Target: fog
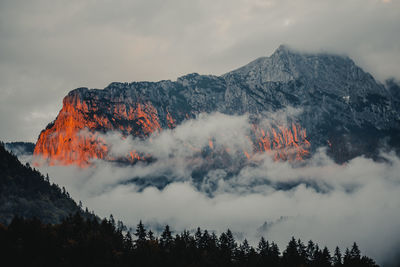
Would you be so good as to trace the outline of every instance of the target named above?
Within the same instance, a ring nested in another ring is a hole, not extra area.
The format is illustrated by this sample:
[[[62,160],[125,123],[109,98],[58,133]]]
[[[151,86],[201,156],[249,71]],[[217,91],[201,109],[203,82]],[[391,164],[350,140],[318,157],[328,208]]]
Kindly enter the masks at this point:
[[[400,240],[400,159],[393,153],[382,153],[380,163],[360,156],[340,166],[327,156],[325,147],[320,148],[312,157],[301,162],[275,161],[271,152],[254,154],[248,164],[241,151],[252,147],[246,137],[251,126],[248,116],[230,116],[217,114],[201,115],[195,119],[187,121],[173,130],[166,130],[145,140],[122,137],[116,132],[101,136],[111,145],[112,155],[124,155],[132,149],[152,155],[156,160],[148,163],[140,162],[132,166],[125,166],[111,162],[95,161],[92,167],[84,169],[68,166],[40,167],[42,173],[49,173],[51,181],[65,187],[76,201],[81,200],[83,204],[100,216],[107,217],[111,214],[133,228],[141,220],[155,231],[160,225],[168,224],[177,232],[187,229],[194,229],[198,226],[218,233],[230,228],[240,240],[245,237],[254,245],[261,236],[276,241],[282,251],[292,235],[307,242],[310,238],[322,246],[327,245],[331,252],[337,244],[343,250],[356,241],[365,254],[382,263],[395,257]],[[279,114],[269,114],[266,124],[285,123],[288,118],[302,111],[289,109]],[[227,150],[232,159],[227,163],[219,160],[218,151]],[[202,167],[206,172],[200,181],[192,173]],[[213,151],[209,146],[209,139],[214,140]],[[157,177],[162,177],[164,184],[159,186]],[[223,163],[209,165],[210,160]]]

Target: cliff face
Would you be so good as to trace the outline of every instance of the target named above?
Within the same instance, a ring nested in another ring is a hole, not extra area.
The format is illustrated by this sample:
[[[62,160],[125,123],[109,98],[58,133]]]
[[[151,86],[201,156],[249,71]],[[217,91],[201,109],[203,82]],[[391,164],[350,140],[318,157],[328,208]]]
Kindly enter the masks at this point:
[[[349,58],[335,55],[315,54],[301,54],[282,46],[269,57],[260,58],[243,67],[221,76],[190,74],[173,81],[120,83],[112,83],[103,90],[82,88],[75,89],[64,98],[63,107],[55,121],[47,126],[40,135],[33,154],[51,164],[75,164],[86,166],[92,158],[109,159],[107,144],[97,135],[112,130],[119,130],[124,136],[131,135],[144,138],[165,128],[172,128],[202,112],[219,112],[232,115],[249,113],[253,119],[259,117],[267,111],[276,111],[289,106],[300,108],[302,112],[293,124],[276,126],[270,129],[261,129],[256,123],[253,128],[252,139],[255,151],[274,150],[276,158],[289,159],[300,159],[320,146],[329,145],[331,153],[337,160],[342,161],[360,154],[374,154],[382,137],[397,138],[400,126],[399,112],[395,107],[393,97],[385,87],[376,82],[370,74],[364,72]],[[129,156],[133,162],[141,157],[133,151]],[[290,154],[286,154],[287,148],[293,148]]]
[[[120,131],[126,135],[131,135],[144,137],[148,136],[152,133],[161,129],[160,123],[156,109],[149,103],[126,102],[123,100],[130,100],[119,98],[119,102],[113,102],[102,99],[101,101],[95,98],[86,97],[84,94],[88,90],[77,90],[70,93],[63,101],[63,107],[54,123],[50,124],[46,128],[40,135],[35,148],[34,155],[39,155],[51,165],[59,164],[63,165],[76,164],[82,167],[88,165],[90,160],[95,159],[108,159],[108,149],[107,145],[98,133],[112,130],[116,130]],[[133,153],[131,157],[137,157]]]

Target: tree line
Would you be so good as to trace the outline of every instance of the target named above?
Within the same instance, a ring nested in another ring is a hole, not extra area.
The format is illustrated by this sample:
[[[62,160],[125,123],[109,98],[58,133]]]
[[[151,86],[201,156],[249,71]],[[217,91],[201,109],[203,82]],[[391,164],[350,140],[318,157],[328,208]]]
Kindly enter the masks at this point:
[[[142,222],[138,224],[134,233],[129,232],[122,222],[116,222],[111,215],[109,219],[87,218],[77,213],[66,218],[59,224],[45,224],[37,219],[26,219],[16,216],[8,226],[0,225],[0,248],[2,261],[13,263],[12,266],[194,266],[312,266],[335,266],[377,266],[373,260],[361,254],[356,242],[350,249],[346,249],[343,255],[337,246],[333,254],[326,247],[322,248],[312,241],[305,243],[292,237],[285,249],[281,252],[277,244],[266,240],[262,237],[256,247],[251,246],[246,239],[238,243],[229,229],[218,236],[214,233],[199,228],[193,233],[185,231],[174,235],[167,224],[160,235],[156,236],[151,230],[147,230]]]

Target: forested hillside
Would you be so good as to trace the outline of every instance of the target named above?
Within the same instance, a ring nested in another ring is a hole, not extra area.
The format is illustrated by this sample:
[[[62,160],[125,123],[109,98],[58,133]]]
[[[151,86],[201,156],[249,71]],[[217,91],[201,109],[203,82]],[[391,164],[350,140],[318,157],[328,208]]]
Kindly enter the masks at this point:
[[[0,222],[4,224],[10,223],[13,217],[16,215],[26,218],[38,217],[43,223],[58,223],[67,216],[82,210],[64,189],[55,184],[51,184],[48,175],[44,176],[38,171],[30,167],[29,164],[24,165],[19,161],[17,157],[6,150],[3,143],[0,143]]]

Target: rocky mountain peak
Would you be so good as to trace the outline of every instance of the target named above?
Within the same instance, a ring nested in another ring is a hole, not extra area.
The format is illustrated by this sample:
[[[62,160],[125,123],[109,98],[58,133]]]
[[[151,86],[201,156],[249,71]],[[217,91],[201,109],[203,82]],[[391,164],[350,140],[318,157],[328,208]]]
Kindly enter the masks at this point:
[[[273,53],[270,57],[275,57],[283,59],[289,57],[290,55],[295,53],[295,51],[293,50],[288,46],[284,44],[281,44]]]
[[[350,78],[357,78],[363,71],[355,65],[351,59],[345,56],[325,53],[313,54],[303,53],[292,49],[285,45],[280,45],[270,57],[261,57],[240,68],[224,75],[229,76],[234,75],[245,79],[249,81],[258,82],[288,82],[292,80],[303,79],[324,79],[328,77],[332,77],[339,80],[348,79],[349,74],[355,76]]]
[[[50,124],[41,134],[35,148],[35,155],[40,155],[44,158],[68,164],[72,162],[87,163],[92,157],[103,158],[107,156],[107,147],[98,146],[95,140],[95,135],[89,135],[84,138],[78,133],[85,129],[94,132],[120,131],[125,135],[145,137],[166,128],[173,128],[185,120],[194,118],[201,113],[219,112],[231,115],[249,114],[259,116],[271,111],[278,111],[288,107],[293,107],[303,110],[296,120],[307,132],[312,149],[329,144],[333,147],[340,148],[338,154],[344,155],[342,144],[353,143],[351,149],[358,151],[344,156],[346,158],[371,150],[371,140],[375,141],[389,133],[398,135],[400,127],[399,104],[394,101],[389,89],[376,82],[370,74],[365,72],[346,56],[327,54],[314,54],[300,53],[282,44],[271,56],[259,58],[242,67],[220,76],[191,74],[180,77],[175,81],[112,83],[102,90],[96,89],[79,88],[72,91],[64,98],[63,107],[54,123]],[[350,137],[347,141],[342,136]],[[133,155],[134,160],[139,156]]]

